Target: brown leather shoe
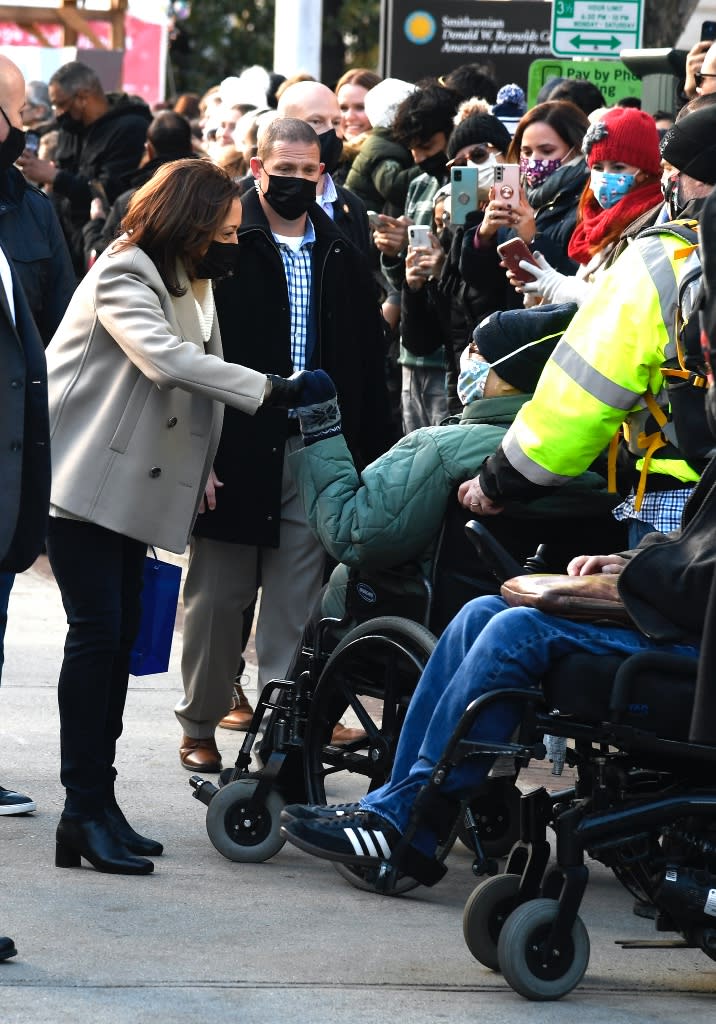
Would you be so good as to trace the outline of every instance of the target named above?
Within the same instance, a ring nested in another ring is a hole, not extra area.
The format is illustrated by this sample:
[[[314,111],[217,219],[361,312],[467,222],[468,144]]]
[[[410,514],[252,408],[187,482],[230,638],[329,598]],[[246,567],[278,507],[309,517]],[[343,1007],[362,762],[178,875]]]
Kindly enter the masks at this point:
[[[334,727],[331,738],[332,745],[344,745],[366,739],[367,735],[363,729],[346,727],[340,722]]]
[[[223,719],[217,724],[222,728],[238,731],[247,731],[250,725],[254,712],[239,682],[235,682],[234,686],[231,709]]]
[[[222,762],[214,736],[197,739],[183,735],[179,753],[181,764],[188,770],[193,771],[197,770],[208,773],[219,773],[222,769]]]

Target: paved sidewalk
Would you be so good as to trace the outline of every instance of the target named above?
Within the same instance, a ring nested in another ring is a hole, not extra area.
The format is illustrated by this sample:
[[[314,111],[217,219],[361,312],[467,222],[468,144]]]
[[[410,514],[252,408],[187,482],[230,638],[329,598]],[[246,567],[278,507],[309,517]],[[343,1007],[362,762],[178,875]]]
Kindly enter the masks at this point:
[[[39,805],[34,816],[0,818],[0,850],[4,887],[0,916],[0,933],[14,936],[20,956],[0,966],[0,1024],[97,1024],[161,1024],[185,1021],[339,1024],[409,1019],[411,1024],[495,1024],[540,1021],[623,1024],[713,1020],[716,965],[698,951],[621,951],[616,938],[655,938],[651,923],[631,916],[630,899],[609,873],[595,864],[583,915],[593,945],[586,982],[563,1002],[546,1007],[525,1002],[471,958],[461,934],[462,909],[474,883],[468,854],[459,848],[450,856],[448,876],[432,890],[419,889],[405,898],[384,899],[352,889],[329,866],[287,846],[265,865],[236,865],[222,858],[212,847],[204,829],[204,808],[190,796],[189,775],[178,762],[179,729],[172,710],[181,690],[178,635],[169,674],[132,681],[118,760],[120,801],[137,828],[164,840],[167,851],[150,877],[105,876],[88,868],[64,871],[54,868],[54,831],[63,798],[58,780],[58,723],[55,689],[65,631],[60,599],[43,559],[18,580],[11,599],[5,674],[0,693],[0,783],[30,792]],[[234,760],[243,734],[222,733],[220,743],[226,764]]]

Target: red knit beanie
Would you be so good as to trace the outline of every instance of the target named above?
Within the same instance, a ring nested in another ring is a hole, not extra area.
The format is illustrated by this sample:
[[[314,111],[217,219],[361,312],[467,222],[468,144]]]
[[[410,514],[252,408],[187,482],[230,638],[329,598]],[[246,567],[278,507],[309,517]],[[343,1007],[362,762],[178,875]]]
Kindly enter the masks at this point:
[[[648,174],[659,176],[661,172],[661,163],[659,147],[659,137],[653,117],[644,111],[635,108],[615,107],[604,112],[589,128],[584,138],[582,149],[590,169],[596,162],[605,161],[622,162],[636,167]]]

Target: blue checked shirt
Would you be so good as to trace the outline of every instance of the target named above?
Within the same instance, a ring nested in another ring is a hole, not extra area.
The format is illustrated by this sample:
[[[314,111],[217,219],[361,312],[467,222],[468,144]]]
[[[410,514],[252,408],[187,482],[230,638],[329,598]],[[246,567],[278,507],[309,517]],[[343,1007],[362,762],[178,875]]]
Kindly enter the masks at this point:
[[[314,227],[307,217],[305,234],[300,249],[295,252],[285,242],[275,239],[283,262],[287,283],[290,310],[291,332],[291,357],[294,372],[305,369],[315,341],[315,327],[311,313],[311,298],[312,266],[311,251],[316,239]]]

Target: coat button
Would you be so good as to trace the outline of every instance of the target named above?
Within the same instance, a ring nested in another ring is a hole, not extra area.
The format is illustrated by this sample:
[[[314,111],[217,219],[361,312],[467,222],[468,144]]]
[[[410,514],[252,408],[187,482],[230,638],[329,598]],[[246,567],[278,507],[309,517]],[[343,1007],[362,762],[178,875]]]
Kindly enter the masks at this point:
[[[177,417],[171,417],[167,422],[167,426],[168,428],[172,428],[176,426],[177,422],[178,422]]]
[[[14,452],[19,452],[22,448],[22,442],[19,440],[13,440],[10,444],[10,450]]]
[[[160,467],[153,467],[149,472],[149,476],[152,478],[157,478],[161,475],[162,471]]]
[[[10,387],[14,389],[18,389],[22,387],[22,381],[19,379],[14,379],[10,381]]]
[[[273,516],[271,515],[267,515],[267,520],[268,522],[272,522],[273,520]]]

